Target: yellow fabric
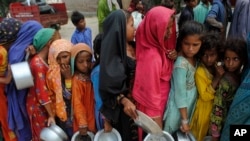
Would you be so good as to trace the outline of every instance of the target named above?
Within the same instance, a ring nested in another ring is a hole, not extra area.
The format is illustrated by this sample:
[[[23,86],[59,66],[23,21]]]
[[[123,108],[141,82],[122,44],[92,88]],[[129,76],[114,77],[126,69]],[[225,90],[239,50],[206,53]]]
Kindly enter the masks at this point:
[[[5,72],[7,68],[7,63],[8,65],[7,60],[7,52],[4,47],[0,46],[0,76],[4,76]]]
[[[190,125],[192,132],[198,141],[203,141],[203,139],[207,134],[209,127],[210,115],[212,110],[213,102],[215,91],[212,86],[212,81],[213,77],[208,71],[205,66],[201,64],[197,69],[195,75],[195,79],[196,85],[198,92],[198,98],[196,106]]]
[[[51,44],[49,51],[49,54],[48,59],[49,69],[46,76],[46,82],[51,95],[50,97],[51,97],[53,105],[53,110],[55,110],[56,116],[60,118],[62,121],[66,121],[67,119],[66,107],[63,98],[62,89],[61,78],[60,65],[58,64],[56,59],[59,54],[60,53],[65,51],[70,53],[71,47],[73,46],[70,41],[64,39],[60,39],[55,41]]]

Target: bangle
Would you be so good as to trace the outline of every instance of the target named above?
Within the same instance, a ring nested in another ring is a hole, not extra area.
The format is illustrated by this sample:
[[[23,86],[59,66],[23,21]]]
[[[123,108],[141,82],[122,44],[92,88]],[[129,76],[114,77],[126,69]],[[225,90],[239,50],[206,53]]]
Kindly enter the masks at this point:
[[[121,100],[125,97],[123,94],[121,94],[117,96],[117,101],[120,105]]]
[[[181,122],[183,124],[188,124],[189,120],[187,119],[182,119]]]
[[[65,85],[66,89],[71,89],[72,86],[71,79],[66,79],[65,81]]]

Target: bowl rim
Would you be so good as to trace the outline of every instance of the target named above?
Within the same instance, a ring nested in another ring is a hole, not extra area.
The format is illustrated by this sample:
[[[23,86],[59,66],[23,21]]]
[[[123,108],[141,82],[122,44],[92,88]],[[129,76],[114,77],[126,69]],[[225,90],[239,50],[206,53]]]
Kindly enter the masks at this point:
[[[112,132],[117,136],[118,140],[118,141],[122,141],[120,134],[115,128],[112,128],[112,131],[110,132]],[[104,134],[104,129],[100,130],[99,130],[96,134],[94,138],[94,141],[98,141],[99,137],[103,132]]]

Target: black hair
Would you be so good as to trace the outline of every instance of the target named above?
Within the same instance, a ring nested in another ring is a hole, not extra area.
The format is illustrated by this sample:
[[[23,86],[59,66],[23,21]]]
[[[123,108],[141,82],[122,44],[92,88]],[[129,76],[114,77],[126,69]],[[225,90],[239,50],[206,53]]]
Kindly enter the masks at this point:
[[[185,3],[189,3],[190,2],[195,0],[184,0]]]
[[[72,15],[71,16],[71,20],[74,25],[77,25],[78,24],[80,20],[85,19],[84,15],[81,13],[77,11],[73,11]]]
[[[239,57],[240,61],[241,59],[242,65],[246,66],[247,62],[248,64],[247,48],[247,44],[245,40],[240,38],[228,38],[225,43],[224,48],[224,52],[228,50],[235,52]],[[224,55],[226,54],[223,54],[223,58],[225,57]]]
[[[202,40],[202,36],[203,38],[205,32],[205,28],[204,25],[198,22],[194,21],[188,21],[184,23],[179,32],[179,36],[178,34],[176,49],[178,53],[181,49],[181,46],[182,42],[187,36],[194,35],[200,35],[200,39]]]
[[[211,32],[210,33],[206,33],[202,38],[202,44],[198,53],[198,57],[201,58],[205,53],[205,51],[209,50],[216,49],[216,51],[219,57],[222,50],[222,41],[220,37],[221,37],[219,33]]]
[[[170,9],[173,9],[175,6],[174,0],[162,0],[161,3],[161,5]]]
[[[103,33],[99,33],[98,36],[97,34],[93,42],[93,47],[95,60],[96,60],[94,65],[93,68],[98,65],[100,64],[100,59],[101,45],[102,40],[103,36]]]

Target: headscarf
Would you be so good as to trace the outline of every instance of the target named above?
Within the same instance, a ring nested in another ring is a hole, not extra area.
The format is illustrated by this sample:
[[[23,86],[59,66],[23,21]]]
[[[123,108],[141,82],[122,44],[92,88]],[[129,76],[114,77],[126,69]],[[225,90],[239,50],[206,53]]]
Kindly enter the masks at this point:
[[[8,62],[7,61],[7,52],[4,47],[0,46],[0,78],[2,75],[3,77],[6,71]]]
[[[16,19],[12,18],[4,18],[2,22],[0,24],[0,44],[3,44],[14,41],[17,37],[17,34],[20,29],[22,25],[22,22]]]
[[[103,106],[101,111],[107,119],[117,122],[119,113],[119,107],[115,106],[116,104],[116,97],[120,94],[125,94],[127,90],[126,79],[127,81],[126,68],[127,61],[126,48],[126,23],[127,23],[124,11],[122,10],[116,10],[109,14],[106,18],[103,24],[103,39],[101,45],[104,48],[101,50],[100,61],[100,92],[103,102]],[[113,107],[117,107],[114,110]]]
[[[73,46],[71,42],[67,40],[63,39],[57,39],[59,40],[55,40],[51,45],[49,49],[49,53],[48,58],[49,69],[46,75],[46,80],[48,89],[53,92],[54,95],[55,93],[55,104],[55,108],[57,117],[59,117],[62,121],[66,121],[67,119],[67,115],[65,105],[63,98],[62,88],[61,79],[60,65],[57,63],[57,59],[58,55],[62,52],[69,52],[69,54],[72,46]]]
[[[161,91],[159,87],[160,87],[161,82],[165,82],[170,81],[171,76],[173,68],[174,61],[166,57],[168,50],[172,50],[176,47],[172,45],[167,45],[172,42],[168,41],[170,39],[175,40],[171,34],[170,38],[167,40],[164,40],[164,36],[169,22],[171,18],[175,11],[161,6],[157,6],[148,11],[148,12],[136,31],[136,69],[134,85],[133,90],[133,95],[138,102],[143,105],[147,105],[158,110],[160,104],[159,104],[161,97],[158,96]],[[149,60],[152,60],[152,57],[155,57],[154,62],[150,62],[155,66],[150,68]],[[147,81],[145,81],[144,77],[147,77]],[[175,34],[175,29],[172,34]],[[167,93],[166,96],[167,99]]]
[[[71,50],[71,73],[74,74],[75,69],[74,71],[75,65],[75,60],[78,53],[82,51],[86,51],[90,53],[92,56],[92,52],[91,49],[87,44],[83,43],[79,43],[75,45],[74,45]]]
[[[16,40],[11,46],[9,52],[9,62],[10,64],[17,63],[23,61],[24,61],[25,57],[26,51],[25,51],[29,45],[32,45],[33,38],[38,31],[43,28],[41,24],[36,21],[30,20],[32,21],[28,21],[23,24],[17,35],[17,39]]]
[[[8,109],[8,119],[9,127],[14,131],[15,131],[19,132],[15,134],[21,135],[19,137],[20,140],[30,140],[31,138],[31,131],[28,119],[28,115],[26,109],[26,98],[28,91],[28,89],[17,90],[15,86],[15,84],[13,80],[7,86]],[[17,38],[13,44],[12,44],[10,49],[8,53],[8,58],[9,64],[11,64],[21,62],[25,59],[26,49],[28,46],[32,44],[33,38],[36,33],[42,28],[42,25],[36,21],[31,20],[26,22],[21,26],[21,28],[17,34]]]
[[[33,41],[33,45],[38,53],[39,52],[43,49],[43,48],[49,41],[51,39],[55,32],[55,29],[49,28],[44,28],[40,30],[39,30],[35,36],[34,37]]]

